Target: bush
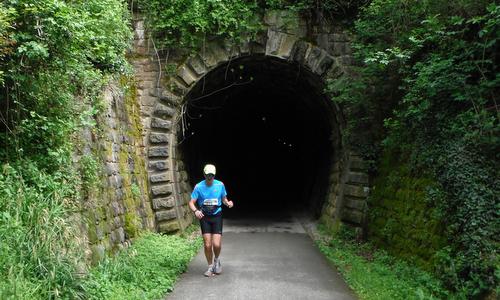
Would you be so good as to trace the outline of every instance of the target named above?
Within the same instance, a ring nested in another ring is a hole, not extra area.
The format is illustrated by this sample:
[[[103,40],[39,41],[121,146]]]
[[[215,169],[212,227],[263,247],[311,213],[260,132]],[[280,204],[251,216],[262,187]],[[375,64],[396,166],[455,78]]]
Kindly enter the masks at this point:
[[[57,172],[49,175],[38,169],[35,163],[24,160],[14,167],[7,164],[3,165],[0,175],[0,241],[0,299],[44,299],[75,296],[76,283],[74,279],[75,267],[78,260],[83,259],[77,247],[78,239],[74,231],[75,226],[70,221],[71,212],[70,207],[75,204],[70,202],[74,197],[74,190],[65,182],[70,178],[63,172]]]
[[[500,6],[490,1],[423,1],[375,0],[363,8],[353,28],[355,56],[361,64],[355,68],[356,75],[342,81],[330,82],[328,89],[334,101],[350,107],[349,123],[350,140],[373,159],[373,152],[381,153],[377,145],[411,154],[409,161],[413,173],[427,173],[438,182],[428,199],[439,209],[445,223],[450,246],[437,254],[443,258],[437,273],[451,289],[462,292],[465,297],[481,297],[498,286],[498,249],[500,197],[498,170],[499,121],[498,90],[500,79],[497,50],[500,39]]]
[[[361,299],[437,299],[453,297],[443,286],[441,282],[434,276],[414,266],[387,254],[385,251],[375,249],[369,244],[355,242],[351,239],[350,234],[344,234],[344,238],[337,237],[332,238],[321,225],[318,230],[320,234],[316,242],[320,250],[337,268],[349,285]]]
[[[91,271],[88,277],[83,283],[83,289],[88,299],[160,299],[168,292],[172,291],[175,282],[179,274],[186,270],[187,265],[201,246],[201,238],[192,239],[176,236],[168,236],[152,233],[148,233],[137,239],[131,247],[118,254],[117,256],[102,263]]]
[[[61,0],[27,1],[1,1],[0,6],[0,145],[0,298],[33,299],[73,298],[78,296],[77,282],[74,277],[77,262],[83,260],[80,249],[74,245],[78,243],[71,221],[82,196],[79,192],[84,179],[87,188],[92,182],[95,165],[89,157],[83,157],[82,175],[74,168],[72,156],[80,154],[75,146],[76,134],[82,127],[91,127],[101,89],[110,74],[126,71],[125,55],[131,36],[128,13],[125,3],[119,0],[66,1]]]

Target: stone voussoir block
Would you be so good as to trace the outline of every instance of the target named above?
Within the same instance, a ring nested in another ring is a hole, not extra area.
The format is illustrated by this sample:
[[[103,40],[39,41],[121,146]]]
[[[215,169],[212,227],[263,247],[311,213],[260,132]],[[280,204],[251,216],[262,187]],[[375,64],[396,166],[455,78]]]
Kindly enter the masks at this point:
[[[177,216],[175,209],[170,209],[168,210],[164,210],[155,212],[156,220],[159,221],[165,221],[175,219]]]
[[[180,97],[176,95],[170,91],[166,89],[164,90],[162,90],[159,97],[161,101],[166,103],[172,106],[176,106],[181,101],[181,97]]]
[[[207,67],[209,69],[217,65],[218,61],[217,59],[210,50],[211,49],[207,49],[207,50],[200,54],[201,59],[202,61]]]
[[[295,46],[295,44],[297,41],[297,37],[293,35],[287,34],[282,40],[280,47],[278,51],[278,56],[284,58],[288,59],[291,55]]]
[[[334,63],[334,58],[322,50],[323,53],[320,59],[316,65],[313,71],[315,73],[319,75],[319,76],[323,76],[330,68]]]
[[[190,58],[187,63],[194,72],[199,76],[200,76],[206,73],[207,71],[207,69],[205,65],[201,59],[197,56],[194,56]]]
[[[155,174],[151,175],[150,178],[151,182],[155,183],[162,182],[172,182],[172,174],[168,172],[164,172],[166,173]]]
[[[229,60],[229,53],[227,52],[226,51],[223,46],[218,43],[214,42],[209,45],[210,52],[213,54],[216,59],[218,63],[223,62]]]
[[[169,169],[169,165],[167,161],[166,160],[162,160],[160,161],[149,161],[148,166],[151,170],[152,169],[160,171],[168,170]]]
[[[160,103],[157,103],[155,107],[154,108],[154,115],[159,116],[157,117],[167,118],[172,117],[175,113],[175,109]]]
[[[197,75],[192,71],[185,65],[184,65],[180,67],[177,73],[178,76],[189,86],[191,86],[197,79]]]
[[[343,209],[341,219],[345,221],[357,224],[361,224],[363,220],[364,216],[365,215],[361,212],[356,210],[348,209]]]
[[[342,202],[344,202],[344,206],[349,208],[357,210],[362,212],[365,208],[366,206],[366,202],[365,200],[357,199],[347,198]]]
[[[151,121],[151,128],[164,129],[170,130],[172,126],[172,122],[171,121],[158,118],[152,118]]]
[[[152,200],[153,209],[157,210],[160,209],[168,209],[174,207],[175,203],[175,201],[173,197],[167,197],[165,198],[157,198]]]
[[[349,172],[348,181],[348,183],[363,184],[367,185],[369,180],[368,176],[366,173],[360,172]]]
[[[151,189],[152,194],[155,196],[167,195],[167,196],[172,194],[173,190],[173,189],[172,185],[168,184],[164,184],[164,185],[157,186],[153,186]]]
[[[346,184],[344,187],[344,194],[350,196],[361,198],[363,198],[367,197],[369,192],[369,188],[367,187],[362,186],[350,185]]]
[[[188,87],[184,82],[183,80],[175,76],[173,78],[172,76],[166,85],[166,86],[172,93],[180,97],[186,94]]]
[[[250,49],[250,53],[255,54],[265,54],[267,41],[267,34],[264,32],[257,34],[257,36],[251,41],[249,45]]]
[[[162,146],[164,147],[150,147],[148,150],[148,157],[169,157],[169,151],[168,147]]]
[[[367,170],[367,166],[366,162],[362,159],[357,157],[351,157],[350,168],[350,170],[354,170],[361,171]]]
[[[156,133],[152,132],[154,133],[150,133],[149,140],[150,142],[155,144],[162,143],[168,143],[169,141],[169,135],[165,133]]]
[[[269,28],[267,33],[268,37],[267,41],[266,42],[266,50],[265,54],[268,55],[277,55],[282,40],[285,34]]]

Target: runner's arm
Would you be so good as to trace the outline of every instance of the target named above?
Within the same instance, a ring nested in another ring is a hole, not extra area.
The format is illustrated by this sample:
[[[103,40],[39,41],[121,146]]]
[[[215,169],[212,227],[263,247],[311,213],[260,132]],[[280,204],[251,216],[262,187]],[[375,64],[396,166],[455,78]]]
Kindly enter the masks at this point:
[[[229,208],[233,207],[234,203],[233,205],[233,201],[230,200],[226,197],[228,196],[224,196],[222,199],[223,204],[229,207]]]
[[[201,210],[198,209],[195,204],[197,200],[195,199],[191,199],[189,202],[189,206],[192,212],[195,214],[196,218],[200,219],[204,217],[204,215]]]
[[[193,213],[197,211],[198,209],[195,204],[197,200],[195,199],[191,199],[189,202],[189,206],[191,210]]]

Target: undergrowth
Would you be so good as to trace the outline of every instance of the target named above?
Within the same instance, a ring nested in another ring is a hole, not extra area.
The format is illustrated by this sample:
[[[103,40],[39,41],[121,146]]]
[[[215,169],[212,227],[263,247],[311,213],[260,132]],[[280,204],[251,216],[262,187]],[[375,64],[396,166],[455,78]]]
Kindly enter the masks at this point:
[[[111,77],[128,69],[125,57],[132,36],[126,2],[119,0],[99,0],[77,1],[51,0],[24,0],[20,1],[0,1],[0,299],[68,299],[81,297],[76,276],[84,263],[82,245],[76,232],[78,225],[76,221],[84,195],[82,191],[94,184],[96,165],[92,157],[84,156],[80,161],[80,167],[75,162],[83,150],[78,146],[80,129],[95,126],[93,118],[99,112],[98,104],[102,90]]]
[[[370,244],[356,242],[343,226],[339,234],[333,237],[321,224],[318,228],[319,235],[316,239],[316,243],[321,251],[331,263],[335,265],[349,285],[361,299],[379,300],[394,299],[436,299],[453,298],[452,294],[443,287],[442,283],[431,274],[392,256],[380,249],[373,248]]]
[[[172,290],[175,282],[180,273],[186,270],[187,265],[201,246],[201,241],[199,237],[194,238],[189,236],[169,236],[153,233],[147,233],[135,241],[133,245],[116,256],[105,261],[93,269],[83,283],[83,289],[88,299],[159,299]]]

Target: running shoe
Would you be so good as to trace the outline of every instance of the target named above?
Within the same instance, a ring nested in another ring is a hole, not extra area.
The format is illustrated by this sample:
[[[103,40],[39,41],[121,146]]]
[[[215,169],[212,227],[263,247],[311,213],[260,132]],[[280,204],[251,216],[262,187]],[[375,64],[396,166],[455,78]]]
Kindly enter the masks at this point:
[[[204,274],[204,276],[209,277],[213,276],[214,274],[214,265],[209,265],[208,269]]]
[[[215,259],[213,270],[214,273],[217,274],[217,275],[222,273],[222,267],[220,261],[220,259]]]

